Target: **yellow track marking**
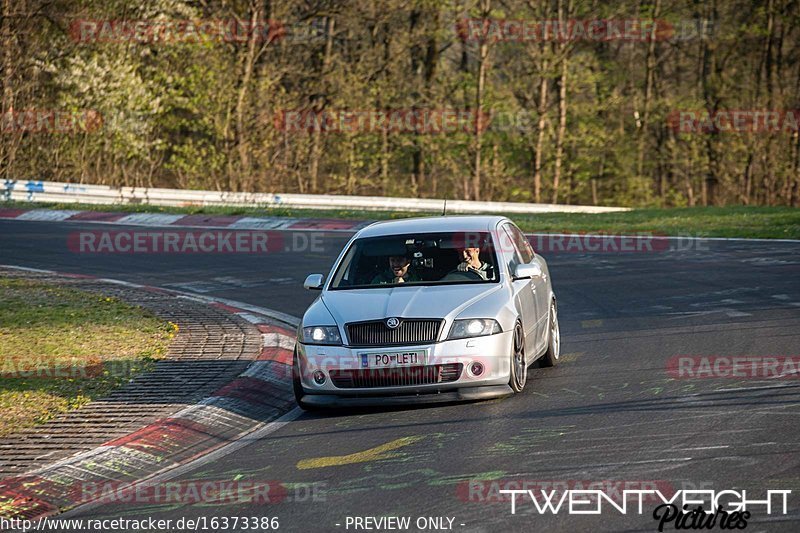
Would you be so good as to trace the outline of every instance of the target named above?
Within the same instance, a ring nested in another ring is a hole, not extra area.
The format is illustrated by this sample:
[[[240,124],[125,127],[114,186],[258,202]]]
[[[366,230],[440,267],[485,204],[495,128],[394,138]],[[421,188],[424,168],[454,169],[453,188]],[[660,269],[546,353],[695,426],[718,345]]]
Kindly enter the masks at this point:
[[[585,329],[589,328],[593,328],[600,327],[604,324],[602,319],[597,319],[595,320],[585,320],[581,322],[581,327]]]
[[[562,362],[569,362],[573,361],[584,354],[586,352],[571,352],[569,353],[562,353],[559,357],[559,361]]]
[[[323,457],[302,460],[297,463],[297,469],[306,469],[330,467],[379,460],[394,457],[400,454],[386,453],[391,451],[414,443],[422,439],[422,436],[411,436],[394,440],[379,446],[360,452],[347,455]]]

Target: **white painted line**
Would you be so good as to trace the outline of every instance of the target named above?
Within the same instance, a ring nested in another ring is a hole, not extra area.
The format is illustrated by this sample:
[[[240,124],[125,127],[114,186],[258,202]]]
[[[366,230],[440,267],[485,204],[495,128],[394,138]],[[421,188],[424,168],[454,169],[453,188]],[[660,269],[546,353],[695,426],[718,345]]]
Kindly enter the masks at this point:
[[[703,450],[722,449],[726,449],[731,447],[727,445],[720,445],[718,446],[712,446],[694,447],[677,449],[676,451],[696,451]]]
[[[236,315],[251,323],[256,324],[264,324],[264,319],[253,314],[249,313],[236,313]]]
[[[720,393],[725,392],[753,391],[785,388],[791,385],[787,383],[788,384],[782,385],[774,385],[766,386],[750,387],[722,388],[718,389],[714,392]]]
[[[143,288],[144,286],[130,282],[119,280],[108,278],[96,278],[95,281],[103,282],[106,283],[119,285],[127,287],[136,288]]]
[[[207,303],[206,301],[200,298],[194,296],[190,296],[185,294],[180,294],[175,297],[188,300],[201,303]]]
[[[35,210],[28,211],[16,217],[16,220],[31,221],[62,221],[81,212],[77,210],[59,210],[37,209]]]
[[[291,315],[277,311],[237,301],[224,298],[205,296],[209,301],[213,301],[255,313],[264,315],[269,318],[289,324],[296,328],[300,323],[300,319]]]
[[[195,293],[204,293],[217,291],[225,289],[221,285],[221,284],[210,281],[194,281],[196,282],[174,283],[170,283],[166,285],[173,291],[172,287],[182,290],[189,291]]]
[[[56,273],[50,270],[32,268],[13,265],[0,265],[0,267],[4,268],[13,269],[31,272],[42,273],[54,274]]]
[[[156,213],[135,213],[124,217],[114,222],[114,224],[129,225],[162,226],[170,225],[187,215],[162,214]]]
[[[228,227],[234,229],[283,229],[298,221],[300,219],[292,218],[269,217],[265,218],[249,217],[242,217],[242,218],[230,224]]]

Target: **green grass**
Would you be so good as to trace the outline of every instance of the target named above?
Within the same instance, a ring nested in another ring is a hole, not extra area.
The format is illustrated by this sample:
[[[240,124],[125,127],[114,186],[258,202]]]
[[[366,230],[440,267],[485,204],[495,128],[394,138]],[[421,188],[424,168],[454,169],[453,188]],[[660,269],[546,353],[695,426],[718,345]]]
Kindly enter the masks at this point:
[[[631,211],[595,214],[556,214],[511,216],[523,230],[539,232],[599,232],[615,234],[624,234],[643,232],[675,236],[800,239],[800,209],[784,207],[756,207],[734,206],[730,207],[704,207],[661,209],[636,209]]]
[[[732,206],[659,209],[652,208],[610,213],[585,214],[552,213],[546,214],[526,215],[508,214],[525,232],[599,232],[613,234],[626,234],[636,232],[644,232],[680,236],[769,238],[800,239],[800,209],[785,207],[756,207]],[[164,213],[312,218],[333,218],[367,220],[395,219],[416,216],[435,216],[435,213],[423,213],[347,210],[312,210],[281,208],[201,206],[181,207],[165,207],[142,204],[104,205],[52,204],[16,202],[4,202],[0,207],[30,208],[73,209],[126,212],[151,212]]]
[[[31,280],[0,278],[0,436],[47,421],[59,413],[79,407],[128,382],[133,375],[152,368],[156,360],[163,357],[178,326],[159,319],[142,309],[103,295]]]

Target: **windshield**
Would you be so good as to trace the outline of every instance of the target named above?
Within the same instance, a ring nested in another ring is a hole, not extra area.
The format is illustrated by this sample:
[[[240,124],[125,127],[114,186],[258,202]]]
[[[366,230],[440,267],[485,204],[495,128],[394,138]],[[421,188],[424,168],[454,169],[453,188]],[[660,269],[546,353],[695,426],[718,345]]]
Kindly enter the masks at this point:
[[[408,235],[396,235],[358,239],[354,241],[335,272],[330,289],[377,288],[390,286],[489,283],[498,281],[496,256],[489,232],[452,232]]]

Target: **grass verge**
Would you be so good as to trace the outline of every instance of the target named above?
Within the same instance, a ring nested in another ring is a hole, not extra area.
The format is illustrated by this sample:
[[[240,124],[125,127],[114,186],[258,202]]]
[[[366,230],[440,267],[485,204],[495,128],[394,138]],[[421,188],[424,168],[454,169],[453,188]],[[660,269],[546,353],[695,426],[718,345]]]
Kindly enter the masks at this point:
[[[61,412],[77,408],[108,393],[127,382],[136,374],[151,369],[157,360],[165,355],[170,340],[178,329],[176,325],[159,319],[143,309],[129,305],[112,297],[37,281],[0,277],[0,436],[45,422]]]
[[[526,232],[573,232],[617,234],[628,234],[642,232],[675,236],[761,238],[800,239],[800,209],[785,207],[761,207],[731,206],[727,207],[703,207],[662,209],[650,208],[619,212],[591,214],[553,213],[530,215],[508,214]],[[437,215],[433,213],[424,213],[348,210],[312,210],[281,208],[208,206],[166,207],[141,204],[110,205],[47,203],[2,202],[0,207],[94,210],[101,211],[254,216],[271,217],[328,218],[367,220],[378,220]]]

